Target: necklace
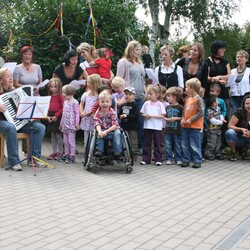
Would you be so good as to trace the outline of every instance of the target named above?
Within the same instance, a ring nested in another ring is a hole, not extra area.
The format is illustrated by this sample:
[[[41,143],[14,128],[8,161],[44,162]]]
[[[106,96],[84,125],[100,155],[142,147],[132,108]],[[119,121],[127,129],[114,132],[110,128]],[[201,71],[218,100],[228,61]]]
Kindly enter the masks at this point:
[[[238,66],[237,69],[237,73],[240,74],[241,74],[245,71],[246,67],[241,71],[238,70]]]

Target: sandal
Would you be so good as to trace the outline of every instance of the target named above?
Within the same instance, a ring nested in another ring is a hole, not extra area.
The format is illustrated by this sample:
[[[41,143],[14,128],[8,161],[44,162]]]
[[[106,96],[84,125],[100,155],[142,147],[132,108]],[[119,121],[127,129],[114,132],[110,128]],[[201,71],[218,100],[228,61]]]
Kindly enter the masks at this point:
[[[231,161],[237,161],[237,159],[236,152],[232,152],[234,153],[231,153],[230,160]]]

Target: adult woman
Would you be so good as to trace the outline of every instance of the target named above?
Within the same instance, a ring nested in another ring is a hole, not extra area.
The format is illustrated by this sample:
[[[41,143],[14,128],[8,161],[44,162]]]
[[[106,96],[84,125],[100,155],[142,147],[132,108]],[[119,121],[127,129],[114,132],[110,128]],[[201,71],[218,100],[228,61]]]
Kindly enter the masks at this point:
[[[64,55],[64,62],[57,66],[54,71],[52,78],[58,78],[62,81],[63,85],[69,84],[70,82],[74,80],[78,80],[87,79],[88,75],[86,71],[81,68],[78,64],[78,54],[75,50],[71,49],[72,50],[68,50]]]
[[[206,62],[209,68],[209,74],[208,81],[209,87],[211,83],[217,83],[219,84],[221,88],[221,92],[219,96],[221,98],[226,102],[228,111],[229,111],[229,93],[228,88],[224,87],[227,83],[228,77],[231,71],[230,65],[228,61],[227,60],[223,58],[226,49],[226,45],[223,41],[219,40],[217,40],[212,43],[211,48],[211,57],[210,55],[206,61]]]
[[[249,56],[248,52],[244,50],[239,50],[236,54],[236,61],[238,65],[237,68],[232,69],[231,73],[234,78],[230,81],[228,86],[230,87],[230,109],[231,115],[235,113],[237,109],[241,107],[244,96],[250,94],[250,68],[246,67],[246,64],[248,60]]]
[[[175,52],[173,47],[169,45],[164,45],[164,46],[160,48],[160,50],[162,58],[162,65],[157,67],[156,66],[155,72],[158,77],[159,83],[167,88],[175,86],[177,87],[184,88],[183,77],[183,73],[182,68],[178,65],[172,62]]]
[[[77,48],[77,52],[80,53],[84,60],[81,64],[80,62],[80,66],[82,69],[87,71],[88,75],[97,74],[98,72],[98,70],[97,65],[90,65],[90,63],[97,59],[97,52],[96,47],[85,42],[82,42]],[[114,75],[112,71],[110,71],[111,77],[110,79],[102,78],[102,82],[105,84],[111,83],[112,78],[113,80]]]
[[[136,98],[135,100],[137,104],[138,110],[139,111],[141,110],[143,104],[145,89],[145,73],[144,66],[140,59],[141,53],[141,44],[137,41],[130,41],[127,46],[124,53],[124,57],[118,61],[117,68],[117,76],[119,76],[123,78],[125,82],[125,87],[132,86],[135,88],[136,92]],[[140,149],[141,150],[142,150],[143,144],[143,118],[139,112],[138,140],[138,145]]]
[[[195,43],[191,46],[190,53],[190,54],[188,58],[184,58],[180,60],[177,64],[181,66],[183,70],[184,84],[185,86],[186,81],[192,78],[197,78],[201,81],[201,85],[205,90],[205,96],[207,96],[209,92],[208,91],[207,87],[208,67],[204,60],[204,55],[205,53],[203,44],[199,43]]]
[[[8,162],[12,169],[16,171],[21,171],[22,169],[19,163],[20,163],[18,152],[17,132],[15,126],[11,123],[7,121],[3,113],[7,110],[6,106],[4,104],[0,104],[0,133],[3,133],[5,135],[6,139],[8,158]],[[33,122],[33,148],[32,152],[35,157],[40,158],[41,154],[41,149],[44,135],[45,131],[45,126],[38,122]],[[0,94],[2,94],[14,90],[13,83],[13,78],[11,72],[6,68],[0,68]],[[31,133],[30,124],[26,124],[25,126],[21,128],[18,132],[27,133]],[[34,166],[39,167],[45,166],[38,161],[34,160]],[[31,162],[29,162],[29,165],[32,166]]]
[[[21,48],[20,52],[21,60],[21,64],[17,65],[13,73],[14,85],[16,88],[25,85],[30,85],[34,87],[42,82],[43,77],[42,75],[42,71],[40,65],[36,64],[33,63],[34,49],[33,47],[29,46],[25,46]]]
[[[237,161],[236,152],[236,148],[240,149],[243,153],[242,156],[244,157],[245,156],[245,152],[250,146],[250,95],[248,95],[244,97],[242,104],[242,108],[237,110],[233,115],[230,120],[228,126],[229,129],[226,131],[225,136],[227,142],[231,150],[231,155],[230,160],[233,161]]]

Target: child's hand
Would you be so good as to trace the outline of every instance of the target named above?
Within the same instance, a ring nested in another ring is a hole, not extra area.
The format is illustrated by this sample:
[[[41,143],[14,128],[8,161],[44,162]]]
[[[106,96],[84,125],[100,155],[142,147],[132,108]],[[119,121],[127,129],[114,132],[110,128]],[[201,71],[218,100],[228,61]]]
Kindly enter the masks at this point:
[[[78,130],[80,130],[80,126],[78,125],[77,125],[74,127]]]
[[[185,121],[186,124],[191,124],[192,121],[191,118]]]
[[[83,111],[80,115],[81,119],[82,118],[86,115],[85,114]]]
[[[123,119],[127,117],[127,115],[126,114],[122,114],[121,116],[120,114],[120,119]]]
[[[57,118],[58,117],[55,116],[51,117],[51,121],[54,122],[58,121],[57,120]]]
[[[171,117],[170,119],[169,117],[169,122],[175,122],[176,118],[175,120],[175,117]]]
[[[50,122],[51,124],[52,120],[52,117],[48,116],[47,118],[48,122]]]
[[[222,121],[223,123],[227,123],[227,122],[224,118]]]
[[[145,119],[147,119],[151,118],[151,115],[147,114],[145,114]]]

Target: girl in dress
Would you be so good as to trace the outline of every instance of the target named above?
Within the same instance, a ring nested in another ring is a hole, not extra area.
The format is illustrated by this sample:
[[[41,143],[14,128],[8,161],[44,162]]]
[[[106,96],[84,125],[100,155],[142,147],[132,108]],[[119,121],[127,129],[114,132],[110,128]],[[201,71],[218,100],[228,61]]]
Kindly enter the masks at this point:
[[[52,148],[53,152],[46,158],[49,160],[57,159],[61,157],[62,157],[63,151],[63,145],[62,134],[59,129],[60,122],[62,114],[63,108],[64,99],[62,93],[62,83],[60,79],[56,78],[52,78],[48,84],[48,95],[51,96],[50,105],[47,118],[46,131],[47,133],[51,135],[51,140]]]
[[[92,112],[92,107],[94,104],[98,99],[98,95],[97,91],[98,87],[102,85],[102,81],[100,76],[97,74],[93,74],[89,76],[87,86],[88,90],[82,95],[81,99],[80,108],[80,113],[81,119],[80,128],[85,131],[84,132],[84,145],[86,146],[89,134],[90,131],[94,131],[93,119]]]
[[[79,105],[78,101],[74,98],[76,92],[75,88],[72,85],[68,84],[63,86],[62,90],[65,101],[64,101],[62,117],[60,124],[60,128],[63,134],[64,151],[64,156],[59,159],[59,161],[64,161],[69,164],[70,163],[74,163],[75,161],[76,143],[76,132],[79,128],[80,113],[79,112]]]

